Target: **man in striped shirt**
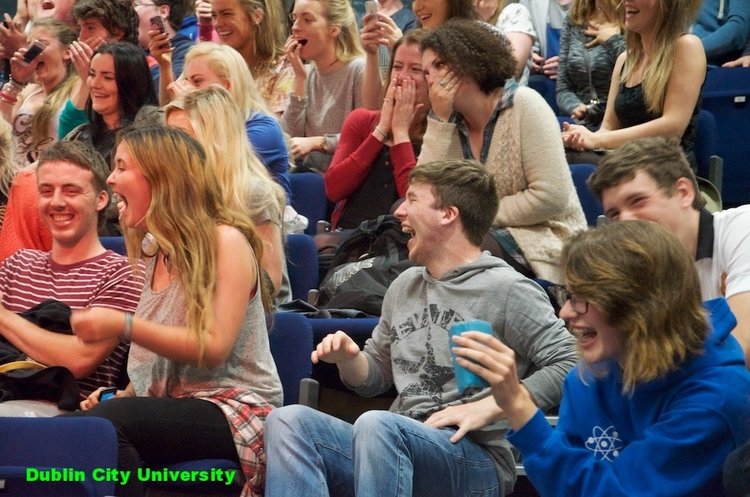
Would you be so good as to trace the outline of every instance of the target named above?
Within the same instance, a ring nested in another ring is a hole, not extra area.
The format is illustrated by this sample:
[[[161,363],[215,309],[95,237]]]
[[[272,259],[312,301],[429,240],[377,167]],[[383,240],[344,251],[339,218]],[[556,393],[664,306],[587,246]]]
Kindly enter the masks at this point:
[[[46,330],[17,315],[48,299],[56,299],[75,309],[91,306],[105,306],[132,313],[136,308],[144,282],[142,274],[133,272],[127,258],[105,249],[99,241],[97,229],[110,200],[105,181],[109,170],[100,155],[89,146],[80,142],[60,141],[42,153],[37,170],[38,206],[40,216],[52,234],[53,242],[51,252],[26,249],[20,250],[0,264],[0,336],[34,360],[48,366],[57,365],[67,367],[78,380],[82,399],[100,386],[113,386],[124,365],[128,345],[115,339],[94,344],[84,344],[74,336]]]

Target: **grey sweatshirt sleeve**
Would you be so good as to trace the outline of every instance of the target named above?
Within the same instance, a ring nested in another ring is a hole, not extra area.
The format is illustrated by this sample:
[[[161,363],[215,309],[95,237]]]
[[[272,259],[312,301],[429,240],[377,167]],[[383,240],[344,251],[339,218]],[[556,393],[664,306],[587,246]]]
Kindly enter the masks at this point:
[[[505,303],[505,319],[501,325],[501,340],[515,351],[519,375],[539,407],[545,411],[559,404],[562,396],[562,382],[569,370],[575,365],[577,358],[575,340],[565,327],[563,321],[556,317],[545,293],[535,282],[525,278],[519,279],[512,284]]]

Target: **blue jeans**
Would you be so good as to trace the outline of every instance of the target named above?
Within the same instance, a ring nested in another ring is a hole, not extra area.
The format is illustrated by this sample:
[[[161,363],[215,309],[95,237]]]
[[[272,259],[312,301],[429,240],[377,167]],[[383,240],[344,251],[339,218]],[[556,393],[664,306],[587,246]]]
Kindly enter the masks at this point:
[[[362,414],[353,425],[305,406],[291,405],[273,411],[265,421],[265,449],[267,454],[266,497],[323,496],[350,497],[433,497],[437,495],[452,496],[498,497],[504,494],[493,460],[481,446],[465,437],[455,444],[449,441],[455,430],[434,428],[407,417],[385,411],[372,411]]]

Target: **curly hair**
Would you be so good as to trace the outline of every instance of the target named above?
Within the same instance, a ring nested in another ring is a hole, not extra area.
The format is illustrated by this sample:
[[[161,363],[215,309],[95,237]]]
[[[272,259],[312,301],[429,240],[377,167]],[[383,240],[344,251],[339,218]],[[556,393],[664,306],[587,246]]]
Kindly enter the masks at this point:
[[[120,41],[126,41],[138,45],[138,32],[139,19],[131,0],[77,0],[71,12],[72,17],[76,21],[92,18],[98,19],[106,30],[112,34],[119,30],[123,33]]]
[[[469,78],[475,81],[481,90],[488,95],[499,88],[503,87],[506,81],[514,76],[516,63],[510,43],[501,32],[488,24],[464,19],[451,19],[428,34],[421,42],[421,51],[430,50],[460,78]]]

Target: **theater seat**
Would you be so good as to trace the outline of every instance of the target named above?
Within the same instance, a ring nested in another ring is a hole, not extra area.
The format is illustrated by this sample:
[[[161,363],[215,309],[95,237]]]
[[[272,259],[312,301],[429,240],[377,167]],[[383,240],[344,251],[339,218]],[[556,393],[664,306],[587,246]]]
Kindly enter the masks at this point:
[[[117,438],[113,425],[106,419],[94,417],[67,418],[63,417],[40,418],[32,417],[0,417],[0,494],[4,497],[81,497],[101,497],[114,495],[115,487],[114,481],[94,481],[95,476],[106,477],[106,471],[117,469]],[[62,479],[54,482],[40,481],[46,479]],[[82,475],[84,481],[70,481],[79,479]],[[52,472],[52,468],[57,468],[58,473]]]

